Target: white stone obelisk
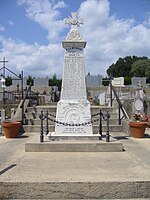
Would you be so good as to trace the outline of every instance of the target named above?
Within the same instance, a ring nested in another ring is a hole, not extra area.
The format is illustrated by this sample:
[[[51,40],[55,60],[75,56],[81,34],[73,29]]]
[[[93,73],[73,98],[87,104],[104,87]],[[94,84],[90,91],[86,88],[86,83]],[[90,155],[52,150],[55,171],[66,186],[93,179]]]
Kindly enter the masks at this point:
[[[56,121],[59,121],[55,125],[55,135],[59,136],[60,135],[71,136],[86,135],[91,135],[93,134],[91,122],[91,117],[90,104],[87,98],[86,92],[85,75],[84,56],[83,51],[87,42],[83,41],[77,28],[81,24],[83,24],[83,20],[77,17],[77,13],[70,13],[73,15],[69,19],[65,19],[65,23],[71,25],[71,28],[67,36],[65,41],[62,42],[62,45],[65,50],[64,57],[64,64],[62,82],[61,98],[57,105]]]

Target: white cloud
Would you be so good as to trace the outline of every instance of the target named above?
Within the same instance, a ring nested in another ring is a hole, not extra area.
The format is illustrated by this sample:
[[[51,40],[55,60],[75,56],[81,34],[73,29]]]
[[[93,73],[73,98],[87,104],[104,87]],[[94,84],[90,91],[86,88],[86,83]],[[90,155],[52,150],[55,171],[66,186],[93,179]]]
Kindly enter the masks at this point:
[[[87,0],[82,3],[80,7],[79,12],[80,16],[85,19],[85,23],[83,27],[81,27],[82,36],[83,35],[87,42],[86,55],[87,62],[86,63],[88,71],[94,74],[105,74],[106,71],[111,64],[116,61],[119,57],[123,57],[129,55],[146,56],[150,56],[150,42],[149,37],[150,33],[150,29],[143,24],[135,26],[134,23],[134,19],[119,20],[114,16],[110,16],[110,6],[109,1],[105,0],[97,1],[99,0]]]
[[[42,27],[48,31],[48,35],[47,37],[50,42],[54,41],[53,42],[58,40],[59,33],[61,32],[64,27],[64,24],[62,20],[59,20],[60,14],[61,13],[57,10],[60,8],[62,8],[66,6],[64,2],[65,1],[57,1],[57,3],[53,3],[56,1],[42,0],[37,0],[39,1],[31,0],[18,0],[18,5],[22,5],[25,7],[26,15],[29,18],[40,24],[41,26]]]
[[[5,27],[0,24],[0,31],[5,31]]]
[[[22,42],[18,43],[10,38],[8,39],[3,39],[2,44],[2,45],[4,49],[2,57],[3,56],[4,56],[8,59],[9,57],[9,61],[8,66],[10,66],[11,71],[12,65],[13,67],[13,71],[19,74],[23,69],[25,76],[31,75],[35,77],[39,77],[42,76],[44,77],[49,76],[49,77],[55,73],[59,76],[60,76],[62,67],[62,64],[60,67],[60,63],[63,63],[63,52],[60,44],[50,44],[47,46],[41,46],[37,44],[31,45],[26,45],[28,44]]]
[[[8,21],[8,22],[10,26],[14,26],[14,22],[12,21]]]
[[[150,57],[150,45],[149,34],[150,36],[149,16],[142,24],[136,25],[134,23],[134,19],[119,20],[114,16],[110,16],[110,7],[111,5],[108,0],[87,0],[82,2],[79,9],[79,16],[84,18],[85,24],[79,28],[83,38],[87,41],[87,45],[85,51],[86,72],[90,71],[93,74],[99,74],[106,75],[106,71],[111,64],[117,61],[119,57],[124,57],[129,55],[146,56]],[[61,14],[59,8],[63,8],[65,5],[64,1],[58,1],[54,3],[56,1],[40,0],[37,1],[33,0],[18,0],[18,4],[25,6],[26,14],[29,18],[39,23],[44,29],[48,30],[48,36],[50,43],[49,45],[42,45],[36,44],[29,45],[21,41],[15,41],[14,39],[4,38],[0,37],[0,41],[2,45],[2,54],[0,51],[0,57],[6,56],[9,61],[10,66],[13,66],[14,72],[15,70],[19,73],[22,69],[26,75],[39,76],[50,76],[55,73],[60,76],[62,75],[63,59],[63,49],[61,45],[61,40],[57,41],[62,32],[65,25],[62,20],[58,20]]]

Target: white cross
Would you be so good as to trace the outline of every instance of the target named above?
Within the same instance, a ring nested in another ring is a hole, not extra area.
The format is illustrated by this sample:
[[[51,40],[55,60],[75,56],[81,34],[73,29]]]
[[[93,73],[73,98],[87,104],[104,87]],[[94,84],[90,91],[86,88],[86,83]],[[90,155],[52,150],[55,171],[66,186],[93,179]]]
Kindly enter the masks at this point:
[[[65,21],[65,24],[72,25],[75,29],[76,26],[80,26],[80,24],[83,24],[83,19],[82,19],[78,17],[77,18],[77,13],[76,12],[72,12],[71,15],[71,17],[67,18],[63,21]]]

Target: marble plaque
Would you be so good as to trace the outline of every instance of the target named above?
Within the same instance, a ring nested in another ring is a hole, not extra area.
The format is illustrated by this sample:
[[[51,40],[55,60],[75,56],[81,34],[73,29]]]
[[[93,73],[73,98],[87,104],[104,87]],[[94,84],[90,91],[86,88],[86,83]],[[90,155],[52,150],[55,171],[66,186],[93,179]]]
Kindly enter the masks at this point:
[[[136,99],[135,102],[135,108],[137,111],[141,111],[143,108],[143,103],[141,99]]]
[[[82,102],[68,101],[69,102],[62,100],[58,102],[57,107],[57,116],[56,120],[58,121],[55,126],[55,135],[71,135],[69,136],[76,135],[92,135],[92,127],[91,123],[86,124],[87,122],[91,122],[90,103],[87,101]],[[59,122],[64,123],[67,125],[60,124],[61,123]]]

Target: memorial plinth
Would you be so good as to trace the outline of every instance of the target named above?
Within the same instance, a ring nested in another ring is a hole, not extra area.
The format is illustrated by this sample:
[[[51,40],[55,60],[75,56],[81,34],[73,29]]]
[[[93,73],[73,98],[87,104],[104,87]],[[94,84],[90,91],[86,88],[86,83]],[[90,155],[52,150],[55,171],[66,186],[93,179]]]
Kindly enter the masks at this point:
[[[57,105],[56,121],[55,130],[55,135],[65,135],[69,136],[76,135],[93,135],[92,129],[91,120],[90,103],[87,99],[86,91],[85,76],[84,55],[83,50],[86,46],[86,42],[82,40],[82,39],[78,30],[77,27],[81,22],[79,21],[82,19],[77,18],[76,13],[72,13],[72,17],[66,23],[72,25],[71,29],[67,36],[66,40],[62,42],[62,45],[65,50],[64,57],[64,64],[62,82],[61,98]]]

